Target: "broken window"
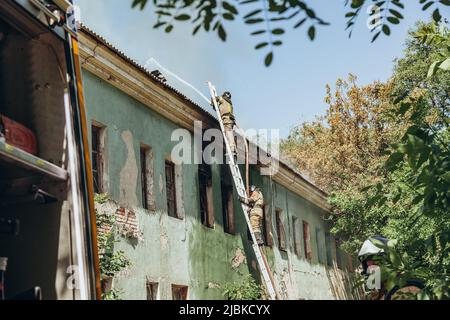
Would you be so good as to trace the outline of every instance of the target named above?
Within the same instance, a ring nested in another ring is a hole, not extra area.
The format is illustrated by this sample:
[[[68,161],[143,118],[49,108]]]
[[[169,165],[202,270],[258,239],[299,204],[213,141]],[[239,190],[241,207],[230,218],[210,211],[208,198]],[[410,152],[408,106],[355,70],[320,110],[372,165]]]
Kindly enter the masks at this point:
[[[312,259],[311,236],[310,238],[310,227],[308,222],[304,221],[303,222],[303,229],[304,245],[305,255],[306,259],[311,261]]]
[[[166,184],[167,200],[167,206],[168,214],[170,217],[179,218],[178,216],[177,209],[176,192],[175,169],[175,165],[173,162],[166,160],[165,165]]]
[[[221,166],[221,181],[222,203],[222,208],[223,220],[224,232],[231,234],[235,234],[234,213],[233,185],[231,181],[231,177],[230,172],[227,166]]]
[[[301,248],[299,232],[300,231],[299,229],[298,218],[294,217],[292,217],[292,228],[293,234],[294,250],[295,254],[299,257],[301,256]]]
[[[151,210],[156,210],[155,206],[153,192],[153,160],[152,151],[150,147],[146,146],[141,146],[140,150],[141,178],[141,183],[142,205],[144,209]]]
[[[158,287],[159,287],[158,283],[151,282],[147,282],[146,286],[147,296],[147,300],[158,300]]]
[[[269,205],[265,205],[263,209],[263,229],[265,245],[269,247],[273,247],[273,240],[271,228],[272,223],[271,222],[271,214],[270,207]]]
[[[103,151],[104,149],[102,136],[105,128],[97,125],[92,125],[91,130],[92,155],[92,168],[94,187],[94,192],[98,194],[104,193],[103,182],[103,164],[104,158]]]
[[[200,213],[201,223],[206,226],[210,228],[214,228],[215,218],[214,220],[213,200],[212,179],[212,175],[211,166],[206,164],[200,164],[199,167],[199,183]]]
[[[286,241],[286,236],[283,218],[283,211],[278,209],[276,211],[276,221],[278,238],[279,244],[279,248],[281,251],[285,251],[287,250]]]
[[[186,286],[172,285],[172,299],[175,300],[187,300],[188,291],[188,287]]]

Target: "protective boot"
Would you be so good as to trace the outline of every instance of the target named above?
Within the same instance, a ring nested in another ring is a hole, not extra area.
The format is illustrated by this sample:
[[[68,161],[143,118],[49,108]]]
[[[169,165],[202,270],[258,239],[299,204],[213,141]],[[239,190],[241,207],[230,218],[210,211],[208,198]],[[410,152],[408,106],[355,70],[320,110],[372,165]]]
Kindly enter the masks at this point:
[[[264,245],[264,240],[261,233],[259,232],[255,232],[255,237],[258,245],[260,246]]]

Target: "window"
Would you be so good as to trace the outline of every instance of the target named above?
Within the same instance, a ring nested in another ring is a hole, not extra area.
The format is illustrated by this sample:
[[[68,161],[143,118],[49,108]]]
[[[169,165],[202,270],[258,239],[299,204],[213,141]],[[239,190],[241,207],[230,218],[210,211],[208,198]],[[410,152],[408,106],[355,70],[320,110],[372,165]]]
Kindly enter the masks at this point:
[[[337,266],[340,270],[344,270],[343,269],[342,252],[339,247],[340,245],[340,241],[339,239],[335,239],[335,244],[336,256],[336,260]]]
[[[153,160],[152,151],[150,147],[146,146],[141,146],[140,150],[141,172],[141,183],[142,205],[144,209],[151,210],[155,210],[155,207],[153,191]]]
[[[283,214],[282,210],[278,210],[277,208],[276,213],[276,221],[278,238],[279,244],[279,248],[281,251],[285,251],[287,250],[286,241],[286,236],[283,218]]]
[[[310,230],[309,223],[305,221],[303,221],[303,229],[304,245],[304,249],[306,258],[311,261],[312,259],[312,252],[311,245]]]
[[[212,177],[211,166],[206,164],[200,164],[199,167],[199,181],[200,213],[201,223],[206,226],[210,228],[214,228],[215,221],[214,216],[212,181]]]
[[[103,150],[104,148],[103,143],[102,136],[104,128],[96,125],[92,125],[91,129],[92,157],[92,168],[94,187],[94,192],[98,194],[104,193],[103,182],[103,157],[104,159]]]
[[[178,217],[177,208],[177,202],[175,174],[175,164],[169,161],[166,161],[165,164],[166,185],[167,199],[167,203],[168,215],[175,218],[180,218]]]
[[[322,241],[321,240],[321,232],[320,228],[316,228],[315,233],[316,237],[316,241],[317,251],[318,260],[320,264],[324,264],[323,253],[323,251],[321,245]]]
[[[272,224],[270,207],[269,205],[265,205],[263,210],[263,229],[265,244],[266,246],[271,247],[273,246],[272,227],[271,229]]]
[[[327,231],[325,235],[326,249],[327,264],[329,267],[333,267],[333,255],[334,257],[333,242],[332,235],[328,232]]]
[[[292,217],[292,225],[293,235],[294,249],[295,253],[299,258],[301,255],[301,248],[299,232],[298,218],[294,217]]]
[[[158,287],[159,287],[158,283],[148,282],[147,282],[146,286],[147,296],[147,300],[158,300]]]
[[[233,188],[233,184],[231,175],[228,166],[222,164],[221,169],[221,181],[222,203],[222,209],[224,232],[230,234],[235,234],[234,208]]]
[[[233,194],[233,187],[229,185],[223,184],[222,185],[222,208],[224,228],[224,232],[231,234],[235,234],[234,217]]]
[[[188,291],[188,287],[186,286],[172,285],[172,299],[175,300],[187,300]]]

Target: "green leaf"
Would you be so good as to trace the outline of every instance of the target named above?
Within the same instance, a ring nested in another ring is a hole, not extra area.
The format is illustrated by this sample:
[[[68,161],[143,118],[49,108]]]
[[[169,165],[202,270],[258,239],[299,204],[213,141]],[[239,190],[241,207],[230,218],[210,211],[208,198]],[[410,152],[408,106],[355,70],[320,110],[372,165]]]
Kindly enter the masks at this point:
[[[219,25],[218,28],[218,34],[220,39],[224,42],[226,41],[227,35],[225,30],[222,25]]]
[[[264,62],[266,67],[270,66],[272,64],[273,60],[273,52],[270,52],[270,53],[266,55],[265,60]]]
[[[268,44],[268,42],[264,42],[260,43],[257,45],[255,47],[256,50],[266,47]]]
[[[425,4],[422,8],[423,11],[426,11],[432,4],[433,6],[433,1],[429,1],[429,2]]]
[[[400,22],[400,20],[394,17],[388,17],[387,20],[388,21],[392,24],[399,24]]]
[[[169,25],[165,28],[165,32],[170,33],[173,29],[173,25]]]
[[[439,68],[446,71],[450,71],[450,58],[448,58],[440,64]]]
[[[258,30],[253,32],[252,31],[251,35],[259,35],[267,32],[265,31],[267,30]]]
[[[256,10],[255,10],[249,13],[242,18],[247,19],[263,11],[261,10],[263,9],[258,9]]]
[[[272,34],[276,35],[280,35],[285,33],[285,31],[283,29],[279,28],[272,30]]]
[[[391,170],[396,167],[399,163],[403,161],[404,157],[404,154],[399,152],[396,152],[392,154],[391,155],[386,162],[386,166],[385,164],[387,170]]]
[[[223,5],[224,9],[225,9],[236,15],[238,14],[238,9],[237,11],[236,7],[225,1],[223,1]]]
[[[186,14],[180,14],[182,15],[175,16],[175,20],[181,21],[185,21],[190,20],[191,16],[190,18],[190,15]]]
[[[427,77],[429,78],[433,77],[436,73],[439,67],[442,62],[443,61],[436,61],[430,66]]]
[[[255,19],[251,19],[245,20],[245,23],[248,24],[253,24],[260,23],[264,21],[265,20],[261,18],[257,18]]]
[[[308,35],[311,41],[314,41],[316,33],[316,30],[314,26],[311,26],[308,30]]]
[[[304,24],[304,23],[309,19],[305,18],[301,20],[296,24],[295,23],[294,28],[297,28]]]
[[[382,28],[383,33],[388,36],[391,34],[391,31],[389,26],[385,24],[384,24]]]
[[[442,17],[440,13],[439,9],[435,9],[432,16],[434,21],[438,23],[439,22],[441,21]]]

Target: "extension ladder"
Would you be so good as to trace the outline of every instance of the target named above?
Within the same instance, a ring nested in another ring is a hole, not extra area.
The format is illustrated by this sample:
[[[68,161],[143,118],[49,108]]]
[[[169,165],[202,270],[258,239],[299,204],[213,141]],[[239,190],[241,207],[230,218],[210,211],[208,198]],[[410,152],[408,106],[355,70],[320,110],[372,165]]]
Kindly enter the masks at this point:
[[[226,152],[229,162],[228,162],[236,189],[240,198],[248,199],[247,193],[241,173],[238,164],[237,164],[231,151],[231,148],[225,132],[224,126],[216,99],[217,95],[217,92],[214,86],[209,81],[208,84],[214,108],[217,114],[217,116],[223,136],[226,148]],[[253,243],[253,249],[266,287],[271,300],[277,299],[278,295],[275,290],[275,285],[266,259],[260,247],[257,243],[255,235],[251,226],[250,220],[248,214],[249,206],[241,201],[242,208],[251,236]]]

